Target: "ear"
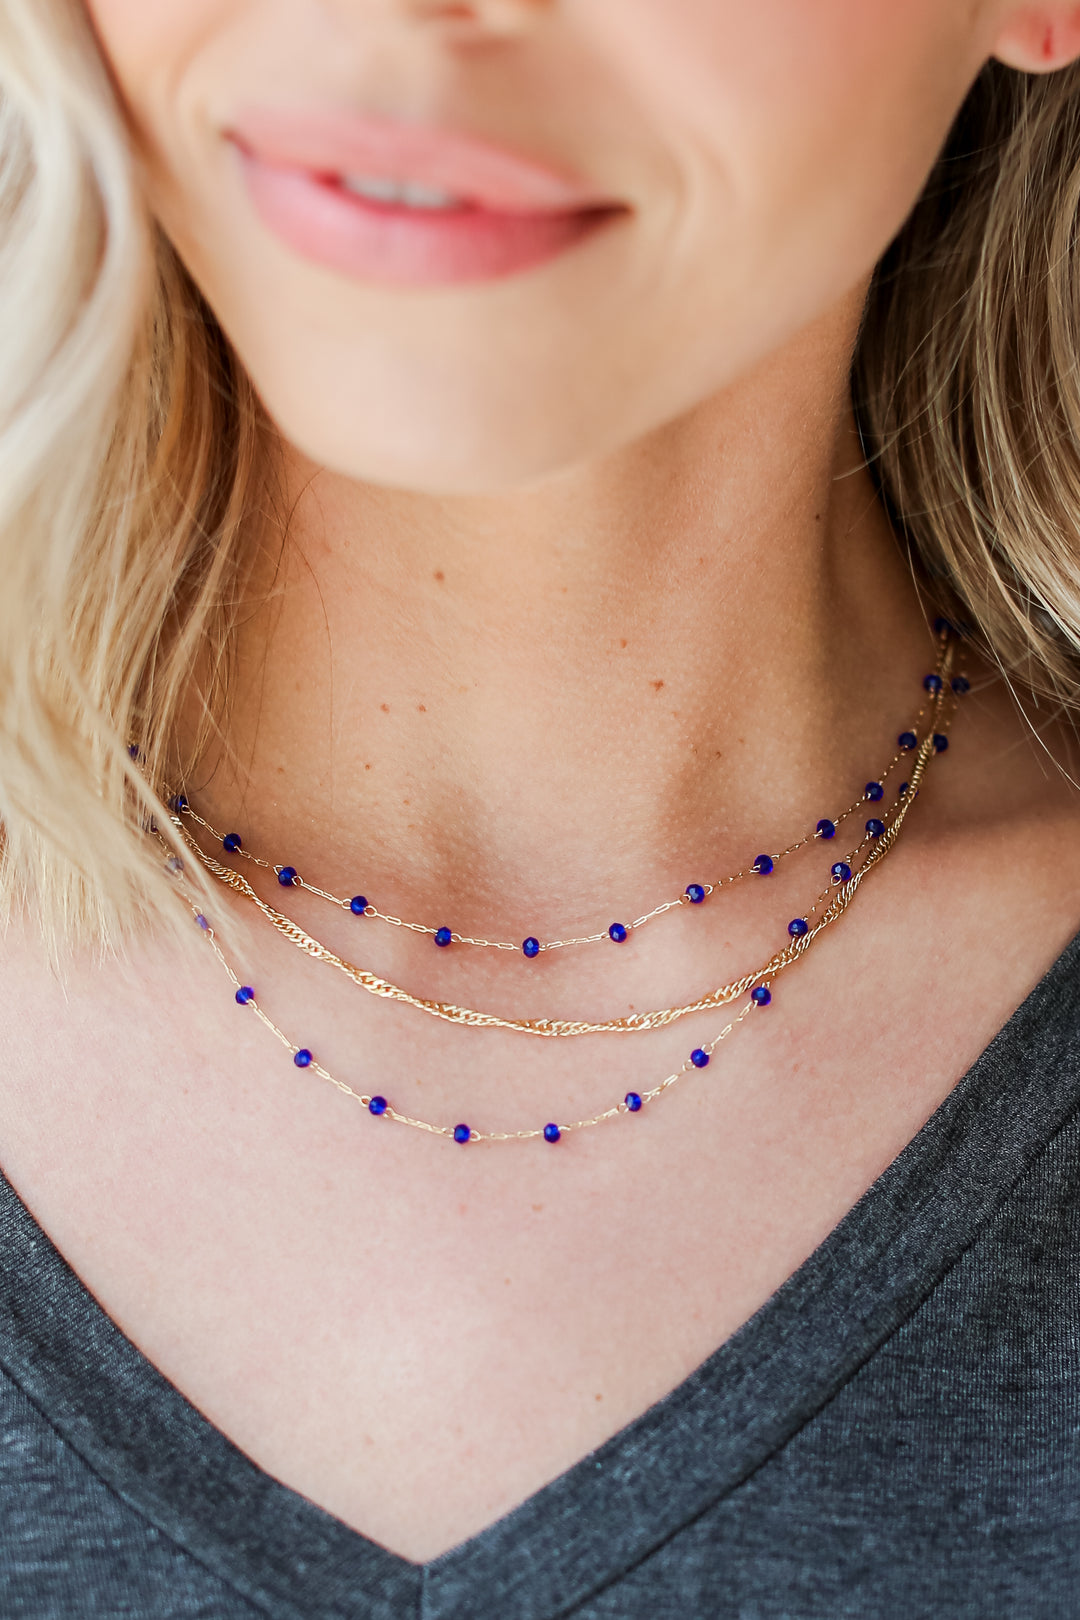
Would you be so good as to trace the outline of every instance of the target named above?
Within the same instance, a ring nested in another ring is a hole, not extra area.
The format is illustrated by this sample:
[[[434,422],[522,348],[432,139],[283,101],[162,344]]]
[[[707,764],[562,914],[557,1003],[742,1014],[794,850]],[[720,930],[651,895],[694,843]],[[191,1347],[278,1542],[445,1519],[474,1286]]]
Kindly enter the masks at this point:
[[[1065,67],[1080,57],[1080,5],[1066,0],[1022,0],[1021,3],[1007,5],[993,51],[994,56],[1007,65],[1030,73],[1047,73]]]

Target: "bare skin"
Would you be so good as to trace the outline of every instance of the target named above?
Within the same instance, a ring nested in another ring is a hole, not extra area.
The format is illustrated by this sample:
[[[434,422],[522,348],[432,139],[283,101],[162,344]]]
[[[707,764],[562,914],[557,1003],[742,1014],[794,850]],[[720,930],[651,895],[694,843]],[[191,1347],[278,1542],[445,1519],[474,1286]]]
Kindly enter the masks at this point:
[[[899,844],[850,911],[700,1076],[642,1115],[548,1146],[458,1148],[375,1121],[307,1075],[232,1003],[229,984],[197,940],[189,963],[150,938],[126,964],[75,963],[62,997],[30,939],[9,939],[0,1116],[4,1171],[78,1273],[137,1346],[262,1467],[408,1560],[427,1560],[490,1524],[671,1390],[790,1276],[918,1130],[1080,925],[1080,805],[1046,753],[1069,759],[1060,734],[1034,737],[999,684],[973,667],[974,691]],[[866,277],[736,377],[622,446],[482,492],[403,493],[285,452],[294,517],[272,601],[246,625],[225,758],[193,789],[206,813],[340,893],[362,887],[386,909],[461,928],[546,935],[604,926],[786,842],[849,801],[887,760],[934,658],[924,610],[858,457],[844,387]],[[551,1044],[458,1030],[374,1003],[261,931],[242,952],[268,1011],[342,1076],[430,1119],[499,1129],[590,1114],[661,1078],[724,1021],[713,1016],[659,1035]],[[552,1011],[600,1017],[697,993],[763,960],[828,874],[819,845],[773,877],[657,922],[626,946],[524,962],[435,952],[409,940],[295,901],[295,913],[330,942],[420,992],[531,1015]]]

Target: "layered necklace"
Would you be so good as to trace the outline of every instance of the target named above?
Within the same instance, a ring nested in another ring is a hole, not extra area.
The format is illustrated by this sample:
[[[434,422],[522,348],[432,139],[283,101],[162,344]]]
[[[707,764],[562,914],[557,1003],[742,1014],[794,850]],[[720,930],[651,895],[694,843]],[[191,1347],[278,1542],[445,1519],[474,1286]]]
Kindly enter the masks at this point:
[[[295,866],[250,851],[239,832],[219,830],[197,812],[185,792],[166,793],[172,826],[188,854],[206,873],[251,904],[266,924],[312,959],[335,970],[361,990],[455,1025],[502,1029],[551,1040],[594,1034],[639,1034],[671,1026],[691,1014],[738,1006],[721,1030],[689,1053],[680,1067],[648,1089],[629,1091],[601,1112],[584,1119],[553,1120],[512,1131],[480,1130],[465,1122],[439,1123],[417,1118],[397,1108],[387,1096],[356,1089],[324,1067],[312,1046],[297,1043],[272,1020],[250,984],[243,982],[224,953],[212,925],[185,884],[186,860],[169,848],[157,827],[150,828],[164,849],[167,869],[181,883],[197,924],[232,985],[235,1003],[258,1019],[290,1055],[296,1068],[311,1071],[380,1121],[402,1125],[461,1144],[539,1140],[555,1145],[567,1136],[627,1116],[639,1115],[684,1077],[707,1070],[721,1044],[752,1014],[772,1005],[775,982],[810,951],[825,930],[842,920],[865,881],[896,845],[932,762],[947,750],[956,703],[971,689],[965,675],[956,669],[958,636],[947,620],[936,624],[938,667],[924,678],[924,704],[908,729],[899,734],[891,759],[846,809],[818,820],[812,830],[780,849],[762,853],[735,872],[688,884],[681,895],[663,900],[630,922],[613,922],[588,934],[552,940],[529,934],[519,943],[464,935],[445,923],[436,925],[406,920],[378,908],[364,893],[342,896],[301,876]],[[573,948],[624,945],[631,934],[678,908],[699,908],[730,885],[768,879],[785,859],[816,843],[837,848],[845,852],[831,862],[826,885],[802,914],[788,921],[782,941],[761,967],[686,1003],[597,1022],[553,1018],[514,1018],[416,995],[336,953],[259,894],[240,869],[243,864],[272,873],[282,891],[300,890],[368,925],[384,925],[424,937],[440,951],[458,948],[519,953],[531,962],[545,953]]]

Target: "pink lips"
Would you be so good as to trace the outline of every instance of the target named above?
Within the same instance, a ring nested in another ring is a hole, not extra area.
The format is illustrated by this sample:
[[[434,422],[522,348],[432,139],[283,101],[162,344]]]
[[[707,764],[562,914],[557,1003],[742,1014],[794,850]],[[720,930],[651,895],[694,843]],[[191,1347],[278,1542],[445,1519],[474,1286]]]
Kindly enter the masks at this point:
[[[575,246],[624,209],[546,166],[460,133],[340,113],[283,113],[254,110],[242,114],[226,132],[239,151],[250,196],[264,225],[299,255],[358,279],[399,286],[436,286],[504,277],[543,263]],[[381,201],[349,189],[350,183],[389,182],[409,189],[405,198]],[[408,200],[417,186],[425,193],[450,195],[451,206],[415,206]]]

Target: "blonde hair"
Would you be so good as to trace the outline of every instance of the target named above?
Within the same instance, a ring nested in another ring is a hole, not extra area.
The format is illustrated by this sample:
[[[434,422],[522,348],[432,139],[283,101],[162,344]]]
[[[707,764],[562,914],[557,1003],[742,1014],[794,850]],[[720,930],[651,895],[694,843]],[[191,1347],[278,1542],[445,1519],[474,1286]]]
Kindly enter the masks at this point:
[[[269,440],[251,387],[200,296],[146,213],[126,131],[84,15],[76,0],[0,0],[0,391],[0,823],[4,830],[0,909],[28,906],[51,941],[120,939],[140,917],[174,915],[160,863],[140,829],[161,808],[147,785],[194,768],[170,752],[180,706],[197,665],[204,723],[193,750],[197,756],[221,707],[232,631],[256,522],[266,522]],[[990,66],[975,86],[915,213],[877,271],[856,359],[853,390],[859,421],[885,497],[921,568],[939,582],[1003,669],[1033,692],[1080,709],[1080,453],[1080,247],[1080,77],[1074,70],[1040,80]]]

